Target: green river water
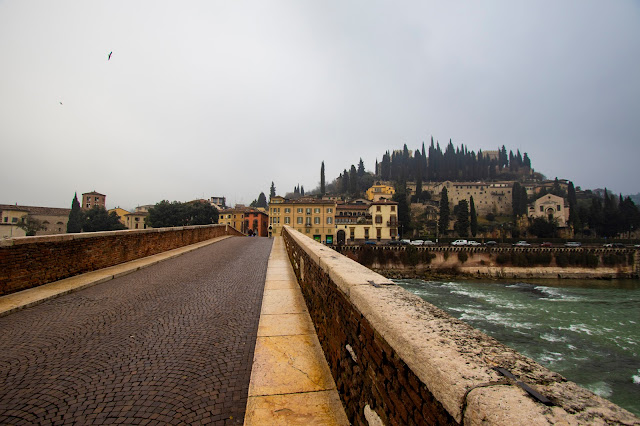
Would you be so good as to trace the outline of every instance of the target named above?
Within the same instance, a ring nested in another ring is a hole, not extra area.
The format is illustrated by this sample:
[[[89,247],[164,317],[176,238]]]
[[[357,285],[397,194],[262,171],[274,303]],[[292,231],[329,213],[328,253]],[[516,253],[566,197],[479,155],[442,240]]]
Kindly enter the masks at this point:
[[[407,279],[395,281],[404,288],[429,302],[556,372],[640,416],[640,280],[550,280],[486,281],[428,281]]]

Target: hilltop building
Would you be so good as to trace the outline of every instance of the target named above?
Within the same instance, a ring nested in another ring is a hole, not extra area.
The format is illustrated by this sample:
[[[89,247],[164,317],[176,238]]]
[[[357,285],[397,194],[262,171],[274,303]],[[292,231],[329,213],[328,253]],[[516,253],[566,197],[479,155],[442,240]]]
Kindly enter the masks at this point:
[[[423,184],[422,190],[431,193],[433,199],[439,200],[443,187],[447,187],[447,193],[451,209],[463,199],[469,201],[473,195],[476,212],[480,215],[485,215],[491,213],[501,215],[508,215],[512,213],[512,192],[513,182],[509,181],[497,182],[456,182],[447,181],[443,182],[428,182]]]
[[[371,201],[378,201],[382,199],[390,200],[395,193],[395,188],[391,185],[385,183],[377,182],[366,191],[366,198]]]
[[[532,219],[537,218],[542,218],[546,219],[551,218],[556,220],[559,227],[568,227],[569,211],[569,207],[564,198],[550,194],[546,194],[539,198],[533,203],[528,206],[528,217]]]

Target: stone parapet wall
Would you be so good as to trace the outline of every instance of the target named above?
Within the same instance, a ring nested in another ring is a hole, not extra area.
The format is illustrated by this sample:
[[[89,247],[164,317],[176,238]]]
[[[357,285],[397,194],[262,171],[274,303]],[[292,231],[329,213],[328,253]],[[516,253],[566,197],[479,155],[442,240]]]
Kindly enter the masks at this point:
[[[0,241],[0,295],[8,294],[84,273],[115,265],[225,235],[243,235],[234,228],[224,225],[203,225],[182,227],[69,234],[50,236],[20,237]]]
[[[502,425],[525,424],[640,424],[640,418],[549,370],[411,294],[380,275],[286,226],[283,235],[287,250],[328,363],[350,422],[355,425],[400,424],[493,424]],[[549,399],[553,405],[546,405],[535,400],[513,381],[498,374],[493,367],[502,367]]]

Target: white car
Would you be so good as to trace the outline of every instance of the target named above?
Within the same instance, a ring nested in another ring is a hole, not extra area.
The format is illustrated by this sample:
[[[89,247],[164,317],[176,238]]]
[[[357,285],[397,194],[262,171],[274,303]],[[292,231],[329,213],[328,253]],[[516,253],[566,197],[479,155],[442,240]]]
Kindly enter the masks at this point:
[[[414,240],[410,242],[411,245],[418,246],[422,246],[423,244],[423,240]]]
[[[478,242],[473,240],[469,240],[468,243],[469,246],[481,246],[482,244]]]
[[[425,240],[423,243],[424,246],[434,246],[437,244],[431,240]]]
[[[456,246],[466,246],[468,245],[468,241],[463,239],[459,239],[452,242],[451,245]]]

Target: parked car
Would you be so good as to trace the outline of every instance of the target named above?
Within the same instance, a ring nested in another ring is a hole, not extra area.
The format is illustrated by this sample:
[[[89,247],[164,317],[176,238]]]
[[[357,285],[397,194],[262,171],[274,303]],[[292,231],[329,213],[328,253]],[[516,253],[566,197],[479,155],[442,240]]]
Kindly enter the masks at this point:
[[[434,246],[437,244],[431,240],[425,240],[423,243],[424,246]]]
[[[390,240],[388,243],[388,245],[393,245],[393,246],[397,245],[401,245],[401,242],[398,240]]]
[[[467,245],[472,246],[481,246],[481,243],[478,242],[473,240],[469,240]]]
[[[459,239],[452,242],[451,245],[456,246],[466,246],[468,245],[468,241],[463,239]]]
[[[499,244],[495,241],[491,240],[484,243],[484,245],[488,247],[496,246]]]
[[[408,239],[402,239],[401,241],[400,239],[400,244],[403,245],[408,245],[410,244],[410,240]]]
[[[540,244],[540,247],[551,247],[554,245],[550,242],[544,242]]]
[[[365,241],[364,244],[365,245],[377,245],[376,241],[367,240],[369,241]]]
[[[414,240],[410,242],[411,245],[418,246],[422,246],[423,244],[423,240]]]
[[[579,242],[567,242],[563,245],[566,247],[573,248],[577,248],[582,246],[583,245]]]
[[[513,245],[513,246],[518,247],[529,247],[532,245],[526,241],[522,240],[514,244]]]
[[[620,243],[612,243],[612,248],[626,248],[626,246],[624,244]]]

